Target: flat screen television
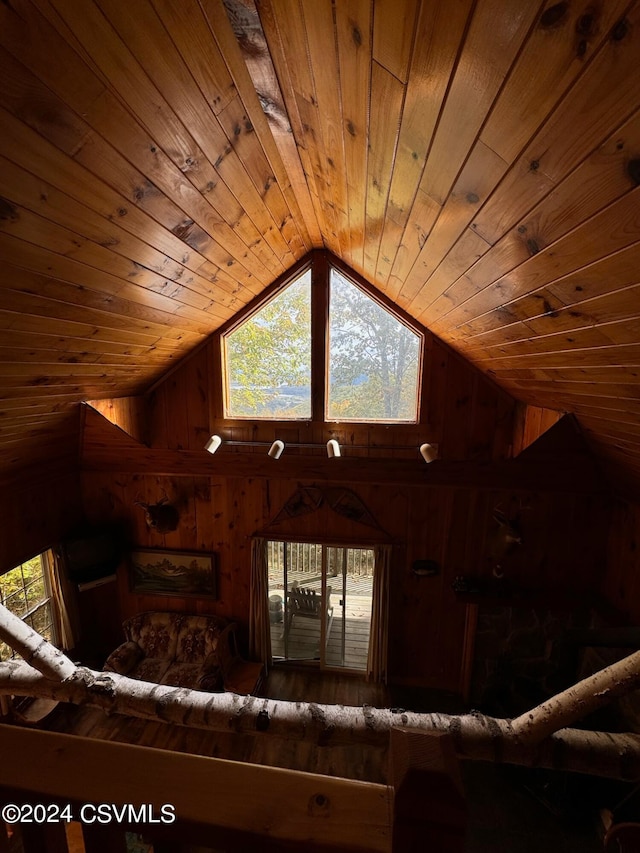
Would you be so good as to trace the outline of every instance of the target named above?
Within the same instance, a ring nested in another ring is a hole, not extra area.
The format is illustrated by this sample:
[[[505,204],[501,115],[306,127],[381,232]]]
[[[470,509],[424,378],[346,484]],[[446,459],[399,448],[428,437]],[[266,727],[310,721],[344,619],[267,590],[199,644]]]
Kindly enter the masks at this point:
[[[123,552],[122,538],[118,530],[113,528],[95,528],[73,534],[63,541],[61,548],[63,558],[69,580],[73,583],[80,584],[88,583],[113,574],[121,561]]]

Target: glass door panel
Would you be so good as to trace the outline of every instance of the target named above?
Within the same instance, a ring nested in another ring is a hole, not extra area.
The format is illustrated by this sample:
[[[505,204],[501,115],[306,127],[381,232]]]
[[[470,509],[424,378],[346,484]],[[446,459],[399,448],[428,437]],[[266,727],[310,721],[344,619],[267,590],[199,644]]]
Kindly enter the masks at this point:
[[[327,587],[331,585],[331,600],[334,610],[334,617],[326,647],[325,665],[330,668],[341,668],[366,671],[370,633],[373,586],[374,555],[372,549],[346,548],[328,547],[328,570]]]
[[[322,577],[323,549],[321,545],[306,543],[269,541],[268,547],[269,585],[268,589],[272,652],[273,657],[288,660],[321,660],[322,629],[320,615],[322,603]]]
[[[305,543],[269,541],[268,546],[269,583],[268,589],[272,650],[274,659],[316,661],[324,668],[338,668],[366,671],[370,630],[373,589],[374,553],[372,549],[351,548]]]

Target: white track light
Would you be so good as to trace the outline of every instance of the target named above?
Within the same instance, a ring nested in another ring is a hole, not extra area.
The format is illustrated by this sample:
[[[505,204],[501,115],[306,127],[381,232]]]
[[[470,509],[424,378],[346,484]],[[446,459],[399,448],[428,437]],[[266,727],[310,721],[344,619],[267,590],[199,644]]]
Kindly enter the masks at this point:
[[[212,435],[206,444],[205,448],[209,453],[214,454],[222,443],[221,437],[217,435]]]

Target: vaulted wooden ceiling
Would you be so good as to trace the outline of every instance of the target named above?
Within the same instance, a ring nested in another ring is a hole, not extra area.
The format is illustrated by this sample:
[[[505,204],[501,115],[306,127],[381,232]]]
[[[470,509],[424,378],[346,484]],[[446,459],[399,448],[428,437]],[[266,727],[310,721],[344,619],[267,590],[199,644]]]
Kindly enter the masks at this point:
[[[523,402],[575,412],[591,440],[613,469],[640,476],[640,3],[626,0],[449,0],[228,0],[49,0],[4,0],[0,5],[0,461],[5,469],[44,454],[75,454],[77,401],[139,393],[309,250],[324,245]]]

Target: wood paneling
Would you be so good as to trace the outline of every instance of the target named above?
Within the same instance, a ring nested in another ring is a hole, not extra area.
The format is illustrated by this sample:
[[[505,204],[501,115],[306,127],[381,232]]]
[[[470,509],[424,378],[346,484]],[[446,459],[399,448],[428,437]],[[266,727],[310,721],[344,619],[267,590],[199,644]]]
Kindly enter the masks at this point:
[[[450,585],[458,574],[491,581],[496,558],[492,550],[493,511],[496,507],[519,516],[524,544],[501,562],[516,593],[538,591],[550,594],[572,590],[575,595],[585,595],[598,581],[602,564],[600,499],[585,495],[526,492],[516,489],[481,490],[454,487],[345,485],[354,488],[394,543],[391,594],[390,638],[390,671],[392,680],[458,691],[461,687],[467,604],[457,599]],[[238,621],[244,640],[247,636],[249,601],[250,536],[265,527],[299,485],[295,479],[214,477],[166,477],[148,474],[84,472],[83,479],[84,508],[91,519],[124,521],[135,545],[217,552],[219,594],[216,600],[143,596],[130,593],[124,567],[119,578],[122,615],[126,616],[147,609],[166,609],[223,615]],[[181,520],[177,531],[163,536],[148,531],[141,510],[133,505],[136,500],[156,501],[165,496],[180,510]],[[357,543],[370,542],[377,534],[336,517],[332,535]],[[294,527],[301,539],[324,539],[329,529],[321,514],[304,518]],[[440,574],[433,578],[422,578],[409,571],[413,561],[433,558],[440,566]]]
[[[52,448],[71,440],[62,413],[83,401],[140,394],[313,248],[328,248],[528,407],[575,412],[620,485],[640,476],[640,451],[627,428],[638,413],[626,404],[620,424],[609,413],[612,400],[638,397],[638,218],[640,123],[638,52],[640,2],[527,0],[508,12],[498,0],[346,2],[140,0],[134,17],[124,0],[91,0],[78,6],[62,0],[17,0],[0,8],[0,252],[4,260],[0,282],[0,464],[7,470],[35,462],[34,422],[40,417]],[[444,410],[428,413],[438,441],[449,457],[468,451],[470,420],[491,426],[493,403],[475,379]],[[432,377],[432,401],[458,369],[452,362],[441,377]],[[625,369],[628,381],[607,388],[606,368]],[[205,423],[191,422],[188,442],[199,442]]]
[[[118,577],[123,615],[159,608],[217,613],[237,621],[246,640],[249,609],[250,544],[253,533],[321,541],[329,537],[358,544],[392,540],[394,548],[390,620],[390,674],[395,681],[457,691],[463,691],[469,617],[467,602],[458,598],[451,587],[456,575],[466,575],[491,586],[498,564],[513,594],[557,594],[571,587],[577,595],[586,595],[600,579],[605,528],[600,522],[603,487],[585,450],[576,440],[572,425],[548,432],[543,445],[529,447],[525,463],[504,459],[510,450],[512,406],[506,408],[504,395],[431,335],[424,379],[428,411],[439,415],[419,426],[371,426],[209,421],[209,397],[213,392],[215,347],[204,347],[157,387],[149,399],[151,450],[143,447],[88,407],[83,440],[83,499],[89,519],[121,521],[136,546],[212,551],[218,555],[219,595],[215,600],[141,596],[130,592],[125,566]],[[270,524],[301,483],[354,488],[380,526],[378,531],[324,510],[283,524]],[[179,509],[181,520],[177,530],[163,536],[148,530],[136,501],[154,503],[165,497]],[[227,440],[269,442],[278,436],[287,442],[287,452],[278,462],[266,456],[266,446],[223,445],[213,457],[202,450],[209,434],[216,431]],[[493,513],[498,510],[520,528],[524,545],[507,552],[495,547],[500,531]],[[422,438],[440,442],[442,457],[427,467],[416,451]],[[439,563],[440,573],[426,579],[410,572],[414,561],[429,559]],[[323,444],[333,434],[344,444],[344,457],[329,461]],[[318,444],[317,449],[294,447],[300,441]]]
[[[144,397],[136,397],[118,398],[114,399],[89,401],[89,405],[113,424],[117,426],[138,442],[145,445],[148,441],[148,435],[147,412]]]
[[[561,412],[540,407],[517,404],[514,420],[513,455],[516,457],[555,424],[562,416]]]
[[[360,457],[417,459],[417,448],[424,442],[438,444],[439,459],[484,461],[508,458],[511,454],[514,401],[435,337],[425,330],[425,348],[421,394],[421,423],[404,425],[313,422],[233,421],[220,417],[219,389],[220,342],[216,336],[155,388],[149,398],[151,417],[151,447],[201,450],[211,434],[216,433],[229,440],[248,440],[271,444],[277,437],[288,443],[287,454],[296,453],[295,443],[310,443],[319,446],[312,453],[326,455],[324,445],[329,438],[338,438],[347,457]],[[255,453],[265,453],[265,448],[255,447]]]
[[[629,624],[637,624],[640,619],[640,506],[636,503],[619,500],[615,502],[611,512],[611,519],[607,547],[607,569],[602,586],[602,592],[610,604],[614,606],[620,615],[620,621]]]
[[[339,0],[257,0],[249,5],[211,0],[137,0],[135,16],[126,0],[14,0],[0,5],[0,445],[1,508],[7,521],[0,568],[10,566],[48,545],[78,520],[78,403],[88,400],[122,431],[85,433],[84,505],[91,518],[121,518],[138,544],[219,551],[220,598],[195,607],[234,616],[247,629],[249,535],[266,524],[299,481],[343,481],[358,490],[397,544],[393,601],[393,677],[458,687],[466,610],[450,591],[454,575],[490,571],[492,512],[497,505],[521,514],[525,544],[508,558],[514,582],[553,589],[600,587],[597,539],[604,529],[592,470],[561,457],[550,490],[547,468],[534,460],[509,469],[506,460],[531,443],[562,412],[572,412],[618,489],[636,497],[640,476],[639,197],[640,169],[640,1],[528,0],[508,9],[499,0]],[[312,249],[331,250],[427,328],[421,421],[417,425],[325,424],[318,396],[312,423],[229,422],[221,418],[216,332]],[[614,516],[607,597],[624,610],[633,598],[635,509]],[[133,502],[158,500],[165,494],[180,505],[181,525],[175,533],[153,538]],[[123,573],[117,590],[124,614],[145,607],[185,607],[185,601],[131,597]],[[213,431],[228,439],[260,442],[250,450],[227,445],[213,460],[201,450]],[[416,578],[407,570],[413,560],[427,556],[444,566],[436,579]],[[333,436],[345,447],[342,467],[329,468],[322,445]],[[277,437],[288,445],[272,477],[264,449]],[[438,445],[440,466],[425,467],[416,450],[424,440]]]
[[[0,573],[8,570],[55,545],[76,526],[82,521],[82,504],[80,486],[80,474],[77,468],[77,458],[64,455],[56,461],[56,465],[48,468],[44,460],[40,471],[33,472],[30,480],[23,475],[20,481],[3,482],[0,488],[0,512],[5,533],[0,539]]]

